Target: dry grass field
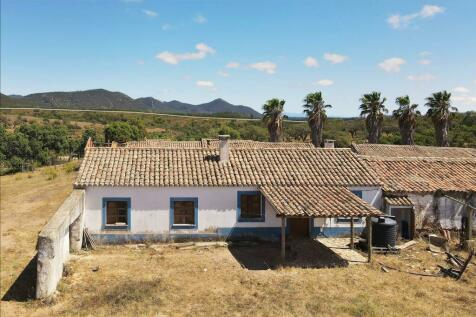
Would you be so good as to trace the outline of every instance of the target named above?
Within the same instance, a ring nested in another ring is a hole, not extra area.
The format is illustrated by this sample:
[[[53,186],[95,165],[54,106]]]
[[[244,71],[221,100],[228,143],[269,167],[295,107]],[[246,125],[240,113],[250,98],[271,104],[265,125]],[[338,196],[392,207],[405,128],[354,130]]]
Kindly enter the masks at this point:
[[[0,177],[0,229],[1,235],[0,260],[1,272],[0,295],[3,296],[28,264],[35,254],[35,250],[37,235],[43,226],[72,190],[72,183],[76,173],[70,170],[66,171],[64,166],[58,166],[39,169],[35,171],[15,174]],[[1,309],[4,313],[7,307],[18,307],[17,303],[1,301]]]
[[[371,265],[356,265],[345,268],[333,268],[315,269],[286,267],[277,269],[253,270],[246,269],[236,253],[225,247],[185,250],[163,245],[138,245],[101,247],[94,251],[74,255],[68,266],[67,275],[61,282],[58,295],[53,302],[31,301],[23,302],[1,301],[2,316],[224,316],[313,316],[317,315],[330,316],[473,316],[476,309],[476,266],[472,264],[461,281],[456,281],[450,278],[417,276],[395,271],[383,272],[379,262],[405,270],[431,273],[437,271],[436,264],[447,265],[443,254],[430,254],[421,240],[417,245],[403,251],[401,255],[376,255]],[[71,189],[72,173],[59,172],[57,178],[47,181],[43,172],[38,172],[2,177],[2,243],[1,248],[2,274],[1,294],[7,290],[34,254],[35,237],[42,225],[61,203]]]

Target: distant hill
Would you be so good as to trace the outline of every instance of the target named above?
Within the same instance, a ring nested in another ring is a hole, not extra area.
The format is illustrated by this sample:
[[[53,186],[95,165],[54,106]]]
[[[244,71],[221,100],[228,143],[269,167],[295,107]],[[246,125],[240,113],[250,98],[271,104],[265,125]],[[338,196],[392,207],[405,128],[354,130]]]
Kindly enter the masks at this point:
[[[196,105],[185,103],[175,100],[167,102],[158,100],[151,97],[133,99],[127,95],[120,92],[114,92],[103,89],[96,89],[92,90],[67,92],[51,92],[37,93],[24,96],[14,95],[8,96],[1,93],[1,98],[0,107],[31,107],[54,108],[83,109],[150,111],[160,113],[171,113],[212,115],[222,113],[226,113],[233,116],[259,118],[261,114],[249,107],[240,105],[233,105],[222,99],[216,99],[210,102]]]

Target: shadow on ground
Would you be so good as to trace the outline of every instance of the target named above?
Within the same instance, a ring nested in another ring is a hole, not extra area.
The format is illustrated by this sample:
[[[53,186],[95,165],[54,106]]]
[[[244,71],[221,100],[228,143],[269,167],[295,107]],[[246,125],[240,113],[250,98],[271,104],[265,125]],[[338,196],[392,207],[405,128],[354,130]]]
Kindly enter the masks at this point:
[[[35,299],[36,291],[37,269],[37,256],[35,255],[30,261],[22,272],[15,281],[10,287],[3,297],[1,301],[14,301],[23,302]]]
[[[348,263],[322,244],[317,241],[309,239],[303,239],[301,240],[289,240],[286,244],[286,261],[284,267],[314,268],[343,267],[348,266]],[[280,243],[262,242],[254,242],[250,243],[232,243],[229,247],[229,251],[240,264],[247,269],[252,270],[260,270],[275,269],[282,266]]]

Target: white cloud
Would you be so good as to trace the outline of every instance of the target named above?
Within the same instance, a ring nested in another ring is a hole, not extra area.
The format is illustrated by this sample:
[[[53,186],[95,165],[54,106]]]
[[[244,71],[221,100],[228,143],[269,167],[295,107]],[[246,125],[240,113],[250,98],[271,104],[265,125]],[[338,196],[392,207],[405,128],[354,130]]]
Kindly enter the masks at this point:
[[[144,60],[138,60],[137,63],[139,65],[144,65],[145,64]]]
[[[316,83],[321,86],[330,86],[334,84],[334,81],[329,79],[323,79],[316,82]]]
[[[419,64],[424,65],[429,65],[431,64],[431,60],[427,59],[423,59],[419,61]]]
[[[235,69],[240,67],[240,64],[237,62],[230,62],[226,64],[226,68],[230,68]]]
[[[196,81],[196,86],[203,88],[214,88],[215,86],[213,82],[212,81],[198,80],[200,81]]]
[[[406,64],[406,61],[403,59],[398,57],[395,57],[387,59],[377,65],[380,67],[380,68],[387,72],[399,72],[401,68],[402,65]]]
[[[396,14],[391,15],[387,18],[387,22],[392,28],[397,29],[401,29],[405,28],[416,19],[426,19],[434,16],[441,13],[445,12],[445,8],[439,6],[433,5],[424,5],[420,11],[404,15]]]
[[[154,18],[158,16],[158,13],[154,11],[150,10],[142,10],[143,13],[149,17]]]
[[[318,67],[319,65],[318,61],[314,58],[310,56],[306,58],[303,63],[304,63],[305,66],[310,67]]]
[[[452,96],[452,100],[455,102],[457,102],[462,105],[467,106],[476,106],[476,96],[470,96],[465,95],[461,96]]]
[[[334,53],[325,53],[324,55],[324,59],[332,63],[333,64],[337,64],[345,62],[349,58],[346,56]]]
[[[439,13],[443,13],[445,10],[445,8],[439,6],[433,5],[424,5],[420,12],[420,16],[423,18],[426,18],[431,17]]]
[[[249,65],[249,67],[255,69],[259,71],[265,72],[268,74],[273,74],[276,72],[277,66],[276,64],[269,61],[263,61],[265,62],[260,62],[254,63]]]
[[[431,52],[427,51],[423,51],[419,53],[420,56],[425,57],[431,55]]]
[[[228,77],[230,76],[229,73],[223,71],[219,71],[216,73],[220,76],[224,77]]]
[[[428,74],[409,75],[407,78],[408,80],[413,81],[430,81],[436,79],[436,78],[434,75],[430,74],[426,73]]]
[[[461,86],[457,87],[456,86],[453,90],[454,92],[459,93],[466,94],[470,92],[470,90],[468,88]]]
[[[200,24],[204,24],[208,22],[208,21],[202,14],[198,14],[194,17],[193,21],[196,23]]]
[[[159,53],[154,57],[161,60],[166,63],[171,64],[177,64],[182,61],[187,60],[198,60],[202,59],[211,54],[215,53],[215,50],[203,43],[200,43],[195,46],[197,52],[183,53],[179,54],[166,51]]]
[[[161,28],[162,28],[162,30],[166,31],[172,29],[172,25],[168,24],[163,24]]]

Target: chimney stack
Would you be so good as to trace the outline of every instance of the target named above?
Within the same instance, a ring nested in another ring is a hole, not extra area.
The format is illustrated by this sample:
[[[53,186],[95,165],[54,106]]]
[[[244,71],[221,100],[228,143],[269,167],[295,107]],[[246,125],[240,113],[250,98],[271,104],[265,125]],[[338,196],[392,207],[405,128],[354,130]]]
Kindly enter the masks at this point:
[[[219,161],[220,163],[224,163],[228,161],[229,159],[229,140],[230,136],[228,135],[220,135],[218,136],[219,140]]]
[[[335,146],[334,144],[335,140],[330,139],[326,139],[324,143],[324,148],[334,148]]]

